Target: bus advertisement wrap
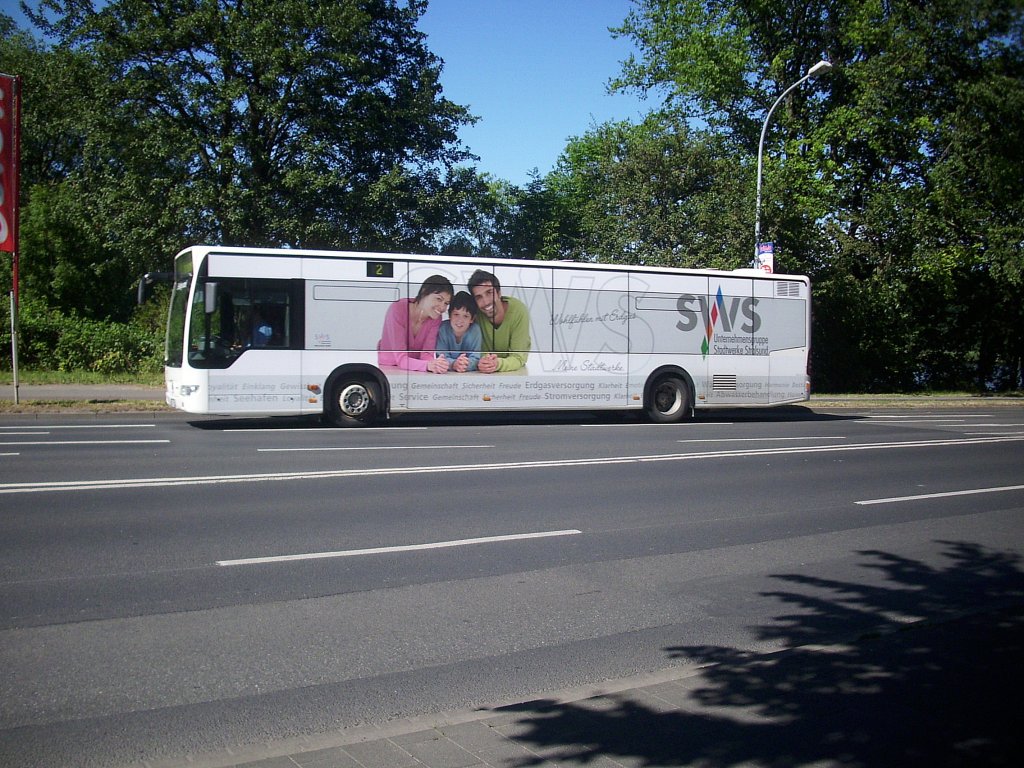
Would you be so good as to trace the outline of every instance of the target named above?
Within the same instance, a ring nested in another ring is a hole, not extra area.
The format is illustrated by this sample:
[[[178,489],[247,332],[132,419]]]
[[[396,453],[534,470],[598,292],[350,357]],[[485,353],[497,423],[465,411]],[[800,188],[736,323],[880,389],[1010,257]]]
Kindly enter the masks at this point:
[[[216,412],[287,413],[328,411],[337,404],[391,411],[650,408],[656,391],[679,406],[781,403],[806,399],[810,296],[807,278],[760,273],[669,270],[544,262],[492,262],[456,258],[209,249],[200,259],[192,248],[189,264],[197,263],[189,305],[186,365],[168,367],[168,400],[178,407]],[[203,402],[189,403],[181,394],[192,395],[182,369],[204,370],[194,386]]]

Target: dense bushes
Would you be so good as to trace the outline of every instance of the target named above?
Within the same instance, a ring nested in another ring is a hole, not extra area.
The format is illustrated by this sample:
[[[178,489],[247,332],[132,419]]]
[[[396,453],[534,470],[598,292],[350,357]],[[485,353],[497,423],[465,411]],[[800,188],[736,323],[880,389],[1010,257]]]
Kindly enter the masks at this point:
[[[88,371],[108,375],[158,372],[162,366],[163,331],[153,306],[147,306],[127,324],[82,318],[75,315],[66,315],[35,301],[27,301],[20,306],[19,368],[28,369],[67,371]],[[0,365],[8,371],[11,367],[10,320],[7,316],[0,334]]]

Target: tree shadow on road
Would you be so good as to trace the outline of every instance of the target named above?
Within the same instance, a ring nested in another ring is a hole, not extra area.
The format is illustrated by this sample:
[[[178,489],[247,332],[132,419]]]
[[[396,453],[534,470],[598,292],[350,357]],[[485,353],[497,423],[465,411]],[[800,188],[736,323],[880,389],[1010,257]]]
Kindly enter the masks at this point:
[[[511,766],[740,766],[1016,766],[1024,753],[1024,708],[1019,701],[1024,687],[1024,574],[1018,554],[988,550],[966,542],[943,542],[946,557],[940,567],[878,551],[864,551],[865,566],[885,575],[882,586],[782,574],[775,577],[785,588],[771,593],[784,607],[784,614],[758,630],[759,638],[785,650],[767,653],[716,646],[678,646],[665,649],[670,656],[708,665],[690,678],[568,704],[539,701],[508,708],[499,730],[532,753],[504,764]]]

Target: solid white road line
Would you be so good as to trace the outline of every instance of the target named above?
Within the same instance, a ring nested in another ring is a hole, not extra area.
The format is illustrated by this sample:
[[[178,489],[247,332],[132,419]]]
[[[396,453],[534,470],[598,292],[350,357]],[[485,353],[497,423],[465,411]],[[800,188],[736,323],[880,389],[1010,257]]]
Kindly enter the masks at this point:
[[[971,426],[966,419],[945,419],[941,420],[921,419],[916,419],[897,420],[882,422],[883,423],[866,421],[857,422],[862,426],[866,425],[873,426],[881,424],[885,426],[896,426],[943,427],[962,427]]]
[[[846,445],[823,445],[689,453],[643,455],[619,457],[567,459],[476,464],[299,471],[234,475],[120,479],[0,484],[0,494],[163,487],[187,486],[304,479],[308,480],[365,477],[387,477],[416,474],[441,474],[518,469],[581,467],[659,462],[692,461],[706,459],[776,456],[792,454],[827,453],[992,444],[1024,441],[1024,437],[1010,436],[963,439],[924,440]]]
[[[940,420],[980,418],[991,418],[994,414],[982,413],[965,413],[961,414],[921,415],[906,414],[884,415],[873,415],[869,414],[865,418],[869,419],[890,420]]]
[[[4,441],[0,442],[0,446],[60,446],[83,445],[126,445],[149,444],[168,444],[171,440],[163,439],[155,439],[153,440],[93,440],[71,441]]]
[[[215,431],[226,434],[276,433],[297,432],[303,432],[312,435],[319,435],[325,432],[343,434],[344,430],[322,429],[311,427],[281,428],[236,428],[224,429]],[[357,430],[360,434],[377,431],[399,432],[404,431],[423,431],[428,427],[390,427],[362,427]]]
[[[677,440],[676,443],[713,443],[736,442],[765,442],[788,441],[819,440],[844,440],[849,439],[845,436],[810,436],[808,437],[774,437],[752,438],[713,438],[695,439]]]
[[[581,530],[573,529],[494,536],[419,544],[326,552],[247,558],[217,561],[217,566],[230,566],[275,563],[304,560],[333,558],[418,551],[448,548],[480,544],[565,536],[581,534]]]
[[[311,447],[289,448],[258,448],[256,452],[307,452],[330,451],[381,451],[404,450],[429,450],[464,449],[477,449],[494,448],[494,445],[429,445],[425,446],[378,446],[356,447]]]
[[[686,429],[704,426],[733,426],[734,422],[727,422],[716,421],[712,422],[691,422],[672,424],[660,424],[648,422],[618,423],[584,423],[574,424],[573,427],[592,428],[611,428],[640,427],[660,429],[669,428],[682,428]],[[561,425],[551,425],[554,426],[563,426]]]
[[[1024,427],[1024,423],[979,423],[977,424],[973,424],[969,425],[973,428],[986,427]]]
[[[943,498],[961,496],[1003,492],[1019,490],[1024,490],[1024,485],[1016,485],[1014,486],[996,487],[945,492],[868,500],[858,501],[853,503],[860,505],[870,505],[929,499]]]
[[[143,428],[155,428],[156,424],[85,424],[81,425],[52,425],[32,427],[32,429],[46,430],[69,429],[67,430],[82,429],[120,429]],[[5,426],[0,426],[0,430],[25,429],[25,427]]]

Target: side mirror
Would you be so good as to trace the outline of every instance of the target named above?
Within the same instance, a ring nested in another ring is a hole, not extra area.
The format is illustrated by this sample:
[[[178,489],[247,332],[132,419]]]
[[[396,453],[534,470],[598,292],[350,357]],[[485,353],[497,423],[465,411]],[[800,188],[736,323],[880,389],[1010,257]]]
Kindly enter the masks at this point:
[[[147,272],[140,278],[137,289],[137,304],[142,305],[148,300],[152,292],[152,287],[157,283],[171,283],[175,274],[171,272]]]
[[[206,282],[204,286],[204,310],[207,315],[211,315],[218,310],[218,294],[219,284],[215,282]]]

